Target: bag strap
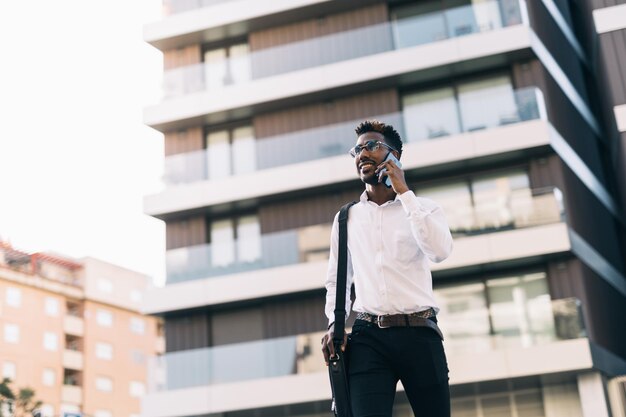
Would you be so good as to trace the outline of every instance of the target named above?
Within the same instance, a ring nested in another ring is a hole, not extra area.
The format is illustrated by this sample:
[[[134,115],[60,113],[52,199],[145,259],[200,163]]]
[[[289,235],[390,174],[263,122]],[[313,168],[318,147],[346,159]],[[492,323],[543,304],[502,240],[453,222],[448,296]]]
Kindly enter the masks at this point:
[[[339,232],[338,254],[336,284],[336,295],[334,315],[335,318],[333,340],[335,346],[339,346],[343,343],[345,328],[345,320],[346,312],[345,307],[347,272],[347,224],[349,208],[357,202],[353,201],[341,207],[338,218]]]

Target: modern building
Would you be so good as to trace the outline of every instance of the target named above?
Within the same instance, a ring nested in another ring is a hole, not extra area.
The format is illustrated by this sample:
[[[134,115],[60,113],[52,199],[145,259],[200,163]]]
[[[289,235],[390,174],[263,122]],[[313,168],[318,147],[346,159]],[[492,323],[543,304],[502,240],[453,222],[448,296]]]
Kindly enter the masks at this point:
[[[159,334],[161,328],[159,319],[141,315],[140,308],[146,289],[151,283],[147,276],[92,258],[73,260],[65,257],[43,253],[30,254],[16,249],[4,242],[0,242],[0,324],[2,335],[0,346],[0,363],[3,377],[11,378],[13,389],[28,387],[34,389],[36,399],[43,401],[41,417],[63,416],[67,413],[81,413],[86,416],[101,417],[125,417],[138,416],[140,412],[140,399],[146,390],[148,358],[163,352],[164,340]]]
[[[196,1],[168,0],[162,20],[145,26],[144,39],[164,53],[164,98],[144,111],[145,123],[165,134],[165,189],[145,198],[145,212],[167,222],[167,284],[148,293],[145,312],[164,318],[166,353],[152,363],[149,391],[143,402],[143,417],[329,416],[330,391],[318,341],[327,324],[323,311],[330,225],[341,204],[357,199],[363,188],[347,150],[355,144],[354,125],[366,118],[377,118],[397,126],[405,140],[402,161],[408,183],[418,195],[431,197],[443,206],[456,241],[452,257],[432,268],[449,365],[454,416],[606,417],[617,414],[624,395],[626,368],[626,288],[624,195],[626,60],[624,5],[592,10],[617,3],[612,0],[360,0],[212,0]],[[395,416],[412,415],[400,386]]]

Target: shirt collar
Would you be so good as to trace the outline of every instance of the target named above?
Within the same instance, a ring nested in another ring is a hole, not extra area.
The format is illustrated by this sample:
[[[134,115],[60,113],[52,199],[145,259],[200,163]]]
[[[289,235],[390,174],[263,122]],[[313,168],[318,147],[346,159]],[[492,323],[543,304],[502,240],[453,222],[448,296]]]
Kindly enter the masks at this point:
[[[360,195],[360,202],[365,204],[369,203],[368,197],[366,191],[362,191],[364,192]],[[400,201],[399,199],[399,195],[397,193],[393,201],[388,201],[379,207],[383,207],[390,204]],[[376,203],[371,203],[374,204]]]

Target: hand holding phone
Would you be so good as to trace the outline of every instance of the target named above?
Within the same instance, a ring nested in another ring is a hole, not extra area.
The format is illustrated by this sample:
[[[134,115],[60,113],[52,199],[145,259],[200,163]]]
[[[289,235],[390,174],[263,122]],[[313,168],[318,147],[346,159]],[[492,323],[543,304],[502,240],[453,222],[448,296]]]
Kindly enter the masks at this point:
[[[384,184],[385,184],[387,188],[391,188],[392,186],[390,178],[386,175],[386,169],[384,168],[379,171],[378,175],[379,181],[382,176],[385,176]],[[387,156],[383,162],[383,163],[390,160],[394,162],[398,167],[398,168],[402,168],[402,165],[400,161],[395,157],[391,151],[387,154]]]

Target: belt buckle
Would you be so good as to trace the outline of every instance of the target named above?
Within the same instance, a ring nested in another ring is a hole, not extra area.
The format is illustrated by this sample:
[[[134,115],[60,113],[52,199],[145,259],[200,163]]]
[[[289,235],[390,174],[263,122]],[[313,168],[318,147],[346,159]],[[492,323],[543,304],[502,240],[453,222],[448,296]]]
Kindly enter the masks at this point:
[[[382,323],[382,318],[383,320],[385,316],[383,315],[379,315],[378,317],[377,315],[376,323],[378,326],[378,327],[382,329],[392,327],[390,326],[383,326]]]

